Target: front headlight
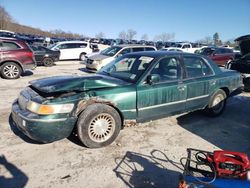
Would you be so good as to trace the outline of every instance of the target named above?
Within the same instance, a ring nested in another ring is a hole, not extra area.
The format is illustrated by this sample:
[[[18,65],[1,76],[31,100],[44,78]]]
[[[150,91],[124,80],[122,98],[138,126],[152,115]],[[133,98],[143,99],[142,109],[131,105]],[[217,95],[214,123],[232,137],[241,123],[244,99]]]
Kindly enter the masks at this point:
[[[74,104],[64,104],[48,105],[39,104],[35,102],[31,101],[29,101],[27,105],[27,109],[32,112],[41,115],[45,115],[56,114],[65,113],[69,113],[73,110]]]
[[[97,64],[101,64],[101,61],[99,60],[95,60],[96,65]]]

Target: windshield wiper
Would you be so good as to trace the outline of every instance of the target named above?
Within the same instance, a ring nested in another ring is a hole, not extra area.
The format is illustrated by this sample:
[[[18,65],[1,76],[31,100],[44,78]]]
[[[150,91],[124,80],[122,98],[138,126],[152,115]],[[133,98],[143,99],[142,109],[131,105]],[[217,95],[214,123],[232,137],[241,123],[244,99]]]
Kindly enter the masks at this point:
[[[104,70],[102,72],[110,76],[110,72],[108,72]]]

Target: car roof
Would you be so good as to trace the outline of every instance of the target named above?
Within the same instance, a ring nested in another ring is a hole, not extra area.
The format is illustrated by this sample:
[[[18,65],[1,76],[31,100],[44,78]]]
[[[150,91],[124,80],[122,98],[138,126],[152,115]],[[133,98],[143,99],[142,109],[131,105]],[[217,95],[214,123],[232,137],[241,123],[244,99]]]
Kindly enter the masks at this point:
[[[16,42],[21,41],[21,40],[15,38],[7,37],[0,37],[0,40],[13,41],[18,41]]]
[[[239,37],[234,40],[236,41],[241,41],[246,40],[250,40],[250,35],[246,35]]]
[[[196,54],[183,52],[175,51],[139,51],[141,52],[136,52],[130,53],[128,54],[132,54],[140,56],[149,56],[155,58],[161,57],[165,55],[167,56],[168,55],[184,55],[182,54],[191,55],[200,56],[202,55]]]
[[[124,48],[127,47],[147,47],[156,48],[153,46],[144,45],[132,44],[123,44],[119,45],[115,45],[115,46]]]
[[[75,40],[77,41],[62,41],[58,42],[58,44],[71,43],[87,43],[89,42],[81,41]]]

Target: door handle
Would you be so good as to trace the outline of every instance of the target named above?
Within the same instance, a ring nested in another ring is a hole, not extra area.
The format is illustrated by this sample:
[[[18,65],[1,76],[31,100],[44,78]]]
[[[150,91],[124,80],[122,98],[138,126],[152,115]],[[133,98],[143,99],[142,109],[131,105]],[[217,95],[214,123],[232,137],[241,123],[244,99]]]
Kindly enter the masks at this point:
[[[211,86],[215,85],[216,84],[216,80],[212,80],[209,82]]]
[[[184,91],[185,90],[187,86],[185,85],[181,85],[177,87],[179,89],[177,90]]]

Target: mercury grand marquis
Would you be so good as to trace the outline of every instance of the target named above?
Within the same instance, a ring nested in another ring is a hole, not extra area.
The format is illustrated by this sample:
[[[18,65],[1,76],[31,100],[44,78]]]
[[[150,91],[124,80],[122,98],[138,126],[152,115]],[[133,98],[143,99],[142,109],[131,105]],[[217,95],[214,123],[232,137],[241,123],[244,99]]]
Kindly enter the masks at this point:
[[[242,80],[240,74],[235,71],[220,68],[213,62],[209,59],[201,55],[175,52],[140,52],[123,55],[107,65],[95,74],[84,76],[59,76],[40,79],[31,81],[29,86],[23,89],[18,97],[14,102],[12,108],[12,118],[16,126],[26,135],[32,139],[38,141],[45,143],[51,142],[68,137],[75,129],[81,142],[86,146],[92,148],[102,147],[111,144],[116,138],[123,127],[138,123],[156,119],[176,114],[198,110],[203,110],[208,116],[218,116],[224,111],[226,100],[242,87]]]

